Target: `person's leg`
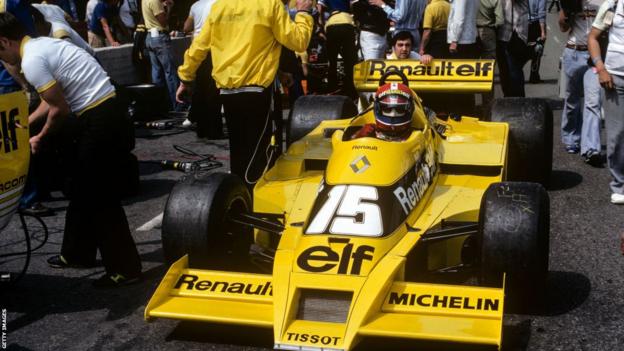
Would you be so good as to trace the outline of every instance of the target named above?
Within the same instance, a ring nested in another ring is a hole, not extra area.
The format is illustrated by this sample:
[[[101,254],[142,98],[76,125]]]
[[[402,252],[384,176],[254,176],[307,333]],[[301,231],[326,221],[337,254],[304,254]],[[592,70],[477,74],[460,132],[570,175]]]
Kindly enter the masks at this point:
[[[567,79],[567,83],[564,102],[564,107],[561,120],[561,131],[562,141],[570,153],[577,152],[580,145],[582,121],[582,110],[581,108],[583,92],[583,79],[587,66],[586,59],[584,62],[582,53],[576,50],[565,48],[563,55],[563,68]]]
[[[338,32],[335,28],[337,26],[331,26],[327,28],[326,33],[327,38],[326,43],[326,47],[328,60],[329,64],[328,77],[328,88],[331,93],[336,90],[338,86],[337,69],[337,63],[340,40]]]
[[[84,182],[91,184],[91,188],[84,193],[88,196],[83,203],[86,210],[90,212],[91,223],[89,224],[101,255],[104,266],[108,275],[122,274],[126,279],[140,275],[141,265],[137,249],[131,234],[125,214],[120,202],[123,185],[123,176],[119,170],[123,168],[123,163],[129,151],[128,133],[125,127],[123,113],[115,100],[111,99],[101,105],[85,113],[81,118],[85,118],[88,125],[88,140],[90,147],[84,150],[81,156],[83,169],[81,176]]]
[[[593,69],[588,69],[585,73],[583,78],[584,94],[584,105],[581,133],[581,155],[587,157],[600,154],[601,147],[600,136],[600,116],[602,104],[601,101],[601,93],[603,90],[600,85],[598,80],[598,76]]]
[[[478,28],[478,31],[482,49],[480,53],[480,57],[486,59],[496,59],[496,31],[492,28],[486,27]]]
[[[354,85],[353,74],[353,68],[357,61],[357,48],[355,44],[355,28],[350,25],[341,25],[340,31],[341,41],[341,55],[343,58],[345,75],[343,82],[343,92],[353,100],[357,99],[357,93]]]
[[[498,69],[499,67],[499,75],[501,87],[503,92],[504,96],[510,96],[511,92],[510,81],[510,74],[508,65],[507,54],[507,48],[508,42],[498,41],[496,46]]]
[[[505,49],[507,63],[509,74],[509,94],[504,96],[521,97],[525,97],[524,76],[523,68],[529,58],[526,51],[527,50],[526,46],[522,40],[516,37],[515,32]]]
[[[164,75],[164,82],[167,88],[171,105],[174,110],[177,105],[175,98],[176,91],[178,87],[179,83],[177,76],[176,69],[172,55],[172,52],[169,35],[165,34],[161,34],[153,43],[153,48],[155,52],[156,56]]]
[[[163,71],[158,58],[156,50],[157,42],[148,34],[146,41],[146,48],[148,52],[150,58],[151,74],[152,84],[161,87],[165,87],[165,80],[163,75]]]
[[[604,107],[605,109],[605,125],[607,133],[607,157],[608,165],[612,178],[610,185],[611,191],[615,194],[624,195],[624,77],[612,75],[615,87],[615,89],[606,91]]]
[[[364,60],[379,59],[385,58],[385,52],[387,46],[385,36],[380,35],[369,31],[362,30],[360,33],[360,44]]]
[[[270,121],[271,93],[271,87],[260,93],[248,93],[226,94],[221,95],[224,107],[229,139],[230,151],[230,168],[232,173],[237,175],[243,179],[251,191],[255,183],[260,177],[267,163],[266,151],[270,141],[271,129]]]

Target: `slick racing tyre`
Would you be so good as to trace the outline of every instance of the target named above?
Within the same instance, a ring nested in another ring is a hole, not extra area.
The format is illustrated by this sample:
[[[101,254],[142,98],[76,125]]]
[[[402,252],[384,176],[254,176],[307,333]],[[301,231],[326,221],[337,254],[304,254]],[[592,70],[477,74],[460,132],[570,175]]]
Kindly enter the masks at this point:
[[[192,174],[185,178],[174,186],[168,198],[163,216],[162,231],[162,241],[164,254],[167,262],[171,263],[188,253],[189,257],[189,266],[193,268],[227,270],[244,270],[248,262],[249,249],[253,239],[253,229],[228,221],[229,217],[238,214],[251,212],[252,208],[250,194],[241,180],[234,175],[223,173],[213,173],[208,175]]]
[[[478,277],[481,284],[487,286],[502,287],[502,276],[506,274],[505,291],[508,303],[513,309],[529,311],[541,308],[548,272],[549,242],[549,199],[545,190],[540,184],[521,182],[503,182],[491,184],[482,197],[477,240],[479,251]]]
[[[353,117],[357,115],[357,108],[350,98],[343,96],[332,96],[309,95],[300,97],[296,100],[290,114],[288,122],[286,139],[287,146],[300,139],[314,129],[324,120],[334,120]]]
[[[533,98],[500,98],[493,101],[490,111],[490,120],[496,122],[505,122],[509,124],[509,137],[507,171],[507,180],[536,182],[548,187],[552,166],[553,126],[552,112],[545,100]]]

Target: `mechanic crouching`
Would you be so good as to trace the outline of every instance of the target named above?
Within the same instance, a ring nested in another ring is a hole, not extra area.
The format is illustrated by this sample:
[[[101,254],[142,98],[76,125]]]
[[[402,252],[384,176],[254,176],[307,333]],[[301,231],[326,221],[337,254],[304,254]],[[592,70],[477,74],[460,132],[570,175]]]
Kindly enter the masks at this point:
[[[63,243],[60,255],[51,257],[47,262],[54,268],[77,268],[94,266],[98,248],[107,273],[92,283],[96,287],[114,287],[138,281],[141,275],[141,263],[120,201],[122,184],[123,164],[131,145],[130,129],[115,96],[116,92],[104,70],[89,53],[66,41],[46,37],[30,38],[13,15],[4,12],[0,16],[0,59],[14,65],[20,64],[27,81],[39,92],[43,102],[29,116],[29,123],[45,118],[45,123],[40,133],[30,138],[31,151],[36,154],[46,147],[46,138],[59,131],[72,112],[77,116],[76,131],[73,135],[75,156],[71,171],[70,200],[67,210]]]

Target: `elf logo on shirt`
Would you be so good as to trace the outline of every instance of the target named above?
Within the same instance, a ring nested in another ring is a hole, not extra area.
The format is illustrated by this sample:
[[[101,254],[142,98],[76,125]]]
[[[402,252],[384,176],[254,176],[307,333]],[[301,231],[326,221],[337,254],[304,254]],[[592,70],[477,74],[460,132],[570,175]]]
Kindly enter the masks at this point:
[[[17,131],[16,118],[19,114],[18,108],[14,108],[8,111],[0,111],[0,149],[5,153],[9,153],[18,149]]]

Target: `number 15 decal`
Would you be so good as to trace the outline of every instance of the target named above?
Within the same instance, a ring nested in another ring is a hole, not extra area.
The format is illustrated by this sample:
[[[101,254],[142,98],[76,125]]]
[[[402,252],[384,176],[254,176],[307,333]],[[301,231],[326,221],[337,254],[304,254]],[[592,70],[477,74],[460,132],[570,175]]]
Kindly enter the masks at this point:
[[[329,225],[329,233],[334,234],[338,234],[375,237],[383,235],[383,228],[381,212],[377,204],[368,201],[374,201],[378,200],[377,188],[371,186],[349,185],[339,185],[332,188],[328,193],[328,198],[307,228],[306,234],[317,234],[326,233]]]

